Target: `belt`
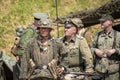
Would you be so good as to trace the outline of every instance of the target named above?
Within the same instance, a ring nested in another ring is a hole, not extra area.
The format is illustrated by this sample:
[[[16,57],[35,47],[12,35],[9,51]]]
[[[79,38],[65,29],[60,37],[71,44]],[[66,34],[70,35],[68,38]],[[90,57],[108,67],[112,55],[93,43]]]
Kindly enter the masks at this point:
[[[47,69],[47,65],[39,66],[41,65],[37,66],[36,65],[35,69]]]
[[[68,65],[68,68],[79,67],[80,67],[79,63],[78,65]]]

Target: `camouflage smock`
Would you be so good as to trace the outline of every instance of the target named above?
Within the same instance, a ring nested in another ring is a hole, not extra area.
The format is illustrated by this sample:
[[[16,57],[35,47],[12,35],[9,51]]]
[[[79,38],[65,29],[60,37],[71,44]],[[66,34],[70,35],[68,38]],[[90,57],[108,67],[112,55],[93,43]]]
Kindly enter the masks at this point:
[[[29,59],[32,59],[34,62],[36,66],[41,66],[48,65],[48,63],[49,63],[54,59],[58,60],[58,56],[59,54],[63,54],[65,53],[65,49],[62,44],[55,39],[54,39],[51,37],[49,37],[48,44],[43,46],[40,40],[41,40],[41,37],[39,36],[36,37],[30,40],[27,44],[27,46],[25,50],[25,54],[23,54],[24,63],[22,65],[22,69],[23,73],[22,74],[24,78],[26,76],[28,71],[29,71],[29,63],[28,65]],[[41,73],[39,73],[40,76],[38,77],[43,77],[43,76],[47,78],[53,78],[49,71],[47,69],[43,69],[42,68]]]
[[[116,31],[116,36],[115,35],[115,30],[111,30],[111,32],[107,35],[106,35],[104,30],[100,32],[95,36],[95,38],[93,42],[93,46],[92,51],[95,52],[93,51],[97,48],[103,51],[104,53],[105,54],[107,50],[116,49],[116,52],[112,55],[109,57],[104,58],[104,60],[102,57],[102,59],[98,57],[98,56],[94,54],[95,62],[95,70],[100,73],[103,73],[107,71],[108,76],[109,75],[108,79],[106,78],[105,80],[120,80],[118,79],[119,73],[118,74],[119,68],[119,62],[120,58],[119,60],[120,55],[119,57],[120,51],[120,33]],[[116,37],[116,41],[114,48],[113,47],[114,42],[115,40],[114,41],[115,38],[113,37]],[[115,77],[114,75],[115,73]],[[111,75],[113,76],[110,76]]]
[[[27,42],[28,41],[32,38],[37,36],[36,27],[32,24],[28,26],[20,38],[19,43],[19,48],[17,54],[18,56],[22,57],[22,55],[24,52]]]

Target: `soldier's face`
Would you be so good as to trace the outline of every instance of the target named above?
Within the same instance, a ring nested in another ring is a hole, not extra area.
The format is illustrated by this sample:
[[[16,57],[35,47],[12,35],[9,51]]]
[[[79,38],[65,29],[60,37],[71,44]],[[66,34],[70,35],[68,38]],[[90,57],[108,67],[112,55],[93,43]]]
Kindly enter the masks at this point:
[[[77,27],[65,27],[65,35],[67,36],[71,36],[75,34],[76,34],[77,29],[75,28]]]
[[[101,26],[104,30],[105,29],[112,26],[112,21],[108,20],[106,21],[101,22]]]
[[[39,32],[42,37],[46,37],[49,36],[52,29],[50,28],[39,28]]]

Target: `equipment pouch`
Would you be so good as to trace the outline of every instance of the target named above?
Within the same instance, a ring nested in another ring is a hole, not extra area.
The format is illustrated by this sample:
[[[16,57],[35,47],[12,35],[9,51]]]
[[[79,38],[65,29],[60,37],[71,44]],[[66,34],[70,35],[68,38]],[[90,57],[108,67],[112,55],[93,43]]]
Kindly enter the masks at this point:
[[[109,62],[107,58],[103,58],[97,63],[96,64],[95,70],[100,73],[107,73],[108,72]]]
[[[32,80],[33,79],[34,80],[44,78],[52,78],[52,76],[48,69],[42,69],[38,71],[33,73],[33,74],[30,79]]]
[[[119,72],[119,63],[115,63],[117,64],[113,64],[109,65],[108,69],[108,73],[111,74],[118,72]]]

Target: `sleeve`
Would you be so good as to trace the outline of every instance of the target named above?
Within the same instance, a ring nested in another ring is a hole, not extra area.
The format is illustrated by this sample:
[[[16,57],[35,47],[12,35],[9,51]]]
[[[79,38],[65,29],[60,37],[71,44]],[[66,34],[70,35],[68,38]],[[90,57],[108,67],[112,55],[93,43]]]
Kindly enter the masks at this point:
[[[23,35],[21,36],[20,41],[19,43],[20,47],[18,51],[18,56],[22,56],[25,50],[26,45],[28,41],[32,38],[34,33],[32,29],[27,29]]]
[[[64,55],[67,53],[67,49],[61,41],[57,40],[56,42],[57,42],[58,49],[58,53],[57,57],[58,63],[60,63],[63,56]]]
[[[30,43],[27,43],[27,45],[25,49],[25,53],[24,53],[22,58],[21,59],[21,67],[20,78],[24,78],[22,79],[26,78],[28,71],[29,67],[28,69],[29,64],[27,63],[29,63],[30,55],[31,48],[30,47]]]
[[[94,52],[98,45],[97,42],[98,35],[97,33],[93,39],[92,44],[92,45],[91,49],[93,53],[94,53]]]
[[[80,47],[81,55],[85,62],[86,70],[89,69],[93,70],[93,57],[90,49],[85,38],[81,39],[80,43]]]

